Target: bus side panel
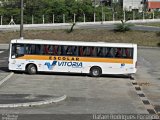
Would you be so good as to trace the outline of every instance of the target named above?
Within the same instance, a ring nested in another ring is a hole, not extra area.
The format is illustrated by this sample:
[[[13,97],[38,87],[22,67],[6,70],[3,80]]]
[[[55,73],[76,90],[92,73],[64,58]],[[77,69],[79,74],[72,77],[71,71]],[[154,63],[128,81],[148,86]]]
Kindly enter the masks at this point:
[[[11,59],[9,61],[9,70],[17,70],[24,71],[25,70],[25,66],[26,62],[25,60]]]
[[[128,64],[112,63],[108,63],[92,62],[83,62],[83,66],[85,66],[81,69],[82,71],[82,73],[89,73],[91,68],[91,67],[96,66],[100,67],[102,70],[102,74],[127,74],[134,73],[136,72],[133,64]],[[73,67],[71,71],[72,72],[76,72],[76,69],[75,71]]]

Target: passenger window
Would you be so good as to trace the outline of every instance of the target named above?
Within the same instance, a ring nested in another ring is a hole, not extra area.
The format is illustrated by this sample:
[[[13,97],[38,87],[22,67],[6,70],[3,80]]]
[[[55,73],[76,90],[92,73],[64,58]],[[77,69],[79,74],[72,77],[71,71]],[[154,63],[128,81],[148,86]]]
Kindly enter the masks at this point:
[[[83,56],[83,47],[79,47],[79,56]]]
[[[95,47],[94,47],[89,47],[89,56],[93,57],[96,56],[97,56],[96,52],[97,54],[96,49]]]
[[[124,58],[133,58],[133,49],[131,48],[123,48],[122,53],[123,53],[122,56]]]
[[[77,46],[73,46],[72,48],[72,52],[73,56],[78,56],[78,47]]]
[[[83,47],[83,56],[87,56],[87,47]]]
[[[67,46],[61,46],[61,52],[62,54],[61,55],[65,56],[66,54],[66,52]]]
[[[70,55],[68,56],[72,55],[72,51],[73,53],[72,48],[71,46],[67,46],[66,51],[66,55]]]
[[[105,48],[101,47],[98,47],[97,50],[97,56],[100,57],[105,57]]]
[[[115,57],[118,58],[122,58],[122,48],[116,48]]]
[[[106,55],[105,56],[109,58],[115,57],[114,56],[114,48],[106,48]]]
[[[58,55],[58,46],[54,45],[53,48],[53,55]]]

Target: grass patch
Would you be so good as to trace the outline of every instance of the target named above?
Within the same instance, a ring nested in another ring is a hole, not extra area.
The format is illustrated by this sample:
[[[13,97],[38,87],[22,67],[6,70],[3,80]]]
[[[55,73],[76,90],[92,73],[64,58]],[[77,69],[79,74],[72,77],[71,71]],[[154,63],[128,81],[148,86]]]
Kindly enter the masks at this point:
[[[160,22],[156,23],[148,23],[140,24],[138,25],[150,26],[156,27],[160,27]]]
[[[37,39],[56,40],[62,40],[81,41],[86,41],[109,42],[113,42],[118,43],[116,42],[125,43],[135,43],[142,46],[158,46],[160,42],[160,38],[157,34],[156,32],[152,32],[134,31],[126,31],[125,33],[121,32],[115,32],[107,30],[101,29],[75,29],[73,32],[69,33],[66,32],[66,30],[42,30],[38,31],[36,30],[28,31],[24,31],[24,38],[29,39]],[[11,39],[19,38],[19,32],[0,32],[0,43],[9,43]]]

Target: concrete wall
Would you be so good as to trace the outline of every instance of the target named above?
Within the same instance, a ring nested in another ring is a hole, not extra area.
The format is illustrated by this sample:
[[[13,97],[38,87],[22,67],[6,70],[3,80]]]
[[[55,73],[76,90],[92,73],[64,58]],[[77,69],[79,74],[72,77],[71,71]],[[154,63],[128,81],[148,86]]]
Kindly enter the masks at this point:
[[[143,6],[143,4],[141,4],[142,0],[123,0],[123,10],[132,11],[134,9],[138,9],[141,13]]]

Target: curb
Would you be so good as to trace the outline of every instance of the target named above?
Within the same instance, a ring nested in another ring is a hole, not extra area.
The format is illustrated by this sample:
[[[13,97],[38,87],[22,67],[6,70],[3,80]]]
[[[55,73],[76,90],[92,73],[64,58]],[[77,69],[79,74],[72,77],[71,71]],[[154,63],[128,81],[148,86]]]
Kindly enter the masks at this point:
[[[1,80],[0,81],[0,86],[10,78],[11,78],[14,73],[12,71],[8,76]]]
[[[136,92],[144,106],[149,114],[156,114],[157,115],[158,114],[154,107],[151,103],[149,99],[147,98],[145,94],[142,90],[142,87],[138,84],[137,80],[131,79],[130,79],[133,86]]]
[[[62,96],[57,98],[48,99],[43,101],[35,102],[22,103],[8,104],[0,104],[0,108],[10,108],[23,107],[28,107],[35,106],[46,105],[47,104],[56,103],[64,100],[68,97],[65,95]]]
[[[160,47],[156,47],[144,46],[138,46],[139,49],[160,49]]]

